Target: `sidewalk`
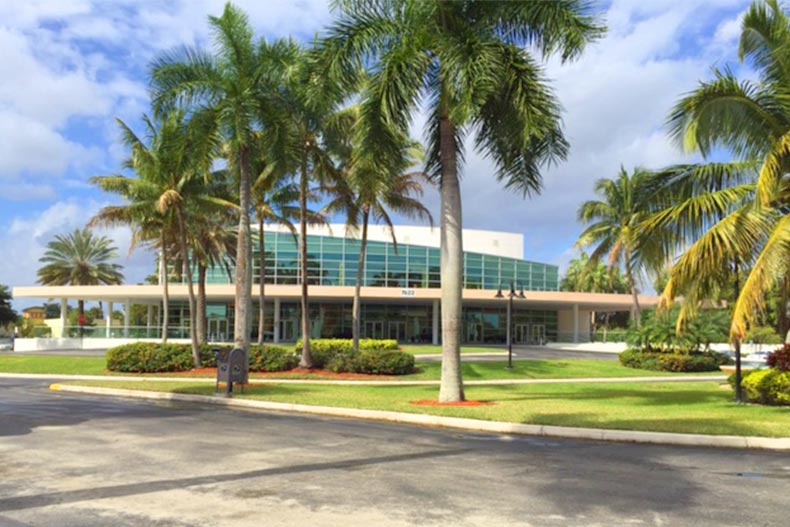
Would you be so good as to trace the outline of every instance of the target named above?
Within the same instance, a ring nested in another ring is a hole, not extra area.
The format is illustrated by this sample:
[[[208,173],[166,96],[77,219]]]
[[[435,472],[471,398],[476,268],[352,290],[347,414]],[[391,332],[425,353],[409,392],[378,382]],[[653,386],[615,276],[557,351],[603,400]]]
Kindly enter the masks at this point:
[[[568,383],[630,383],[653,382],[705,382],[709,381],[722,382],[727,380],[726,376],[685,375],[679,374],[675,376],[621,377],[575,378],[523,379],[502,379],[475,381],[465,381],[464,386],[507,385],[545,384]],[[113,376],[38,374],[8,373],[0,373],[0,378],[40,379],[45,380],[82,380],[116,382],[141,382],[145,381],[166,382],[196,382],[215,383],[216,379],[212,377]],[[286,379],[273,378],[259,379],[251,378],[249,384],[304,384],[327,385],[388,386],[405,386],[440,385],[440,380],[410,380],[402,381],[394,380],[388,381],[366,380]]]

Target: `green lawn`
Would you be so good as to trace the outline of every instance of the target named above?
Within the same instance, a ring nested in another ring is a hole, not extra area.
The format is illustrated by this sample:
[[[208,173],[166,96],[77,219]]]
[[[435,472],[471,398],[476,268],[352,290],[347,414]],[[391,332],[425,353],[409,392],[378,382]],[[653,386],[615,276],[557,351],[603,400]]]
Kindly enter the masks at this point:
[[[464,379],[468,381],[503,379],[534,379],[557,378],[654,376],[672,376],[677,374],[627,368],[614,361],[582,360],[516,361],[512,370],[506,369],[507,361],[485,361],[462,363]],[[0,361],[0,372],[101,375],[120,375],[105,371],[105,359],[100,357],[43,357],[39,356],[15,357],[1,356]],[[382,378],[382,380],[440,380],[441,364],[437,362],[417,362],[418,373],[403,376]],[[293,374],[284,372],[274,377],[309,379],[313,378],[326,379],[317,375],[303,374]],[[719,371],[711,375],[722,375]],[[164,372],[162,376],[173,375]]]
[[[400,350],[416,355],[439,355],[443,352],[441,346],[435,345],[401,345]],[[498,354],[506,354],[506,348],[500,347],[471,347],[465,346],[461,348],[461,354],[489,354],[493,353]]]
[[[0,356],[0,372],[9,373],[67,374],[96,375],[106,375],[105,366],[107,361],[102,357],[60,357],[22,356]]]
[[[238,397],[301,404],[388,410],[412,413],[421,413],[520,423],[648,431],[777,437],[790,437],[790,408],[783,408],[734,405],[732,390],[721,388],[718,382],[697,383],[554,384],[550,385],[524,385],[468,387],[466,391],[468,399],[494,402],[492,406],[469,408],[443,408],[414,406],[409,402],[437,398],[439,388],[432,386],[402,387],[398,386],[370,387],[307,385],[271,385],[254,387]],[[73,384],[210,395],[215,387],[186,382],[170,383],[138,382],[76,382]]]

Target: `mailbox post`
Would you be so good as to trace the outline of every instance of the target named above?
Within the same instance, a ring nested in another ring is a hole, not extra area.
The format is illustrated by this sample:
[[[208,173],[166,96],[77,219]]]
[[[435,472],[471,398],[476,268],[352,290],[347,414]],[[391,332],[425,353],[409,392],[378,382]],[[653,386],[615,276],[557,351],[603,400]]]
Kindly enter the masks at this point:
[[[224,349],[217,349],[213,350],[217,358],[217,370],[216,391],[219,391],[219,387],[220,383],[226,383],[226,397],[232,397],[233,393],[233,382],[238,383],[242,385],[242,394],[243,392],[243,385],[248,383],[248,363],[246,354],[244,350],[240,348],[235,348],[231,350]]]

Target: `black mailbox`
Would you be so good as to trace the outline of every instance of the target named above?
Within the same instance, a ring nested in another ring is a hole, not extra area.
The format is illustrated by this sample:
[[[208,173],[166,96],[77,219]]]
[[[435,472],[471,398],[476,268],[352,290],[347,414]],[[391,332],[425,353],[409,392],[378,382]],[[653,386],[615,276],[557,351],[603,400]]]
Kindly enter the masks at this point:
[[[217,374],[216,389],[219,390],[220,383],[225,383],[227,387],[227,393],[232,395],[233,389],[233,383],[238,383],[243,385],[248,383],[248,363],[246,354],[244,350],[240,348],[229,349],[214,349],[217,360]]]

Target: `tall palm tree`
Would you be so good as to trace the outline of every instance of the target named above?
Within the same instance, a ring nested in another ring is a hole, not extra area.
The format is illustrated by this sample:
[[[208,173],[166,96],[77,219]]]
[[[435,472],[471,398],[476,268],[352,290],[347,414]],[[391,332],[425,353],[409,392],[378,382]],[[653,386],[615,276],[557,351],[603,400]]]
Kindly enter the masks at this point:
[[[546,164],[566,158],[568,145],[560,129],[560,109],[538,60],[556,54],[564,61],[577,57],[588,43],[604,33],[585,0],[565,0],[561,2],[494,2],[422,0],[395,0],[388,2],[341,0],[337,2],[339,17],[321,46],[328,63],[326,75],[346,79],[351,86],[359,81],[354,72],[367,68],[371,79],[363,94],[363,113],[366,141],[397,151],[397,134],[391,133],[392,127],[405,131],[417,110],[427,104],[427,173],[439,183],[441,196],[442,345],[443,349],[440,401],[458,401],[464,398],[460,362],[461,309],[463,256],[461,200],[459,178],[466,135],[474,134],[474,147],[495,164],[497,180],[525,195],[538,192],[541,187],[541,168]],[[536,60],[527,49],[540,56]]]
[[[118,257],[117,249],[108,237],[94,235],[89,228],[84,228],[65,235],[56,235],[54,239],[47,244],[47,249],[39,261],[43,265],[38,271],[38,282],[44,285],[113,285],[123,282],[122,266],[111,262]],[[78,300],[80,317],[85,314],[84,300]]]
[[[219,212],[233,207],[232,203],[206,193],[206,185],[212,164],[217,155],[220,144],[220,139],[210,117],[198,115],[187,121],[184,112],[177,110],[161,117],[156,123],[145,115],[144,120],[148,133],[147,142],[136,135],[126,124],[119,120],[125,145],[131,150],[131,156],[124,166],[134,171],[138,177],[134,178],[119,175],[93,178],[93,182],[106,191],[117,193],[128,198],[144,210],[152,208],[177,229],[178,258],[183,268],[183,276],[186,281],[189,299],[190,332],[195,367],[200,367],[199,341],[197,331],[197,310],[192,271],[188,229],[190,211],[198,211],[202,214],[209,214],[213,211]]]
[[[251,190],[252,178],[250,153],[261,109],[261,98],[262,65],[267,63],[262,58],[249,20],[241,10],[228,3],[220,17],[209,17],[209,24],[213,32],[216,54],[202,49],[186,48],[164,54],[154,62],[151,73],[152,95],[157,112],[165,111],[177,105],[182,105],[196,111],[210,110],[216,118],[230,148],[229,164],[239,169],[239,215],[235,281],[236,288],[234,334],[235,345],[248,352],[250,341],[252,267],[250,215],[252,209]]]
[[[716,147],[726,149],[747,168],[741,190],[742,196],[733,198],[733,205],[716,212],[717,221],[704,232],[675,265],[665,295],[668,299],[691,290],[701,297],[699,282],[706,285],[740,265],[751,269],[739,292],[733,311],[731,334],[736,344],[751,326],[756,325],[764,307],[766,293],[778,282],[782,282],[790,273],[790,182],[786,176],[790,162],[790,101],[786,96],[790,86],[790,19],[777,0],[755,1],[743,18],[739,50],[740,59],[758,72],[759,80],[740,80],[730,69],[714,70],[714,80],[704,82],[678,102],[669,118],[670,135],[687,151],[709,156]],[[749,177],[748,165],[756,176]]]
[[[268,169],[278,173],[294,174],[298,183],[299,201],[299,247],[301,275],[302,349],[300,367],[312,368],[313,362],[310,350],[309,285],[307,249],[307,228],[309,224],[320,222],[322,218],[311,213],[308,204],[315,191],[313,184],[320,188],[331,188],[336,193],[349,193],[348,186],[337,163],[338,153],[351,130],[354,115],[351,110],[340,108],[348,94],[331,77],[324,75],[323,66],[316,54],[301,47],[293,41],[278,41],[265,48],[264,54],[270,61],[275,58],[279,68],[268,68],[273,74],[268,81],[278,87],[268,96],[270,102],[262,113],[262,121],[266,123],[266,137]]]
[[[578,210],[578,219],[587,226],[577,241],[577,247],[582,248],[595,246],[588,261],[591,268],[606,257],[609,269],[622,268],[633,300],[634,322],[639,327],[641,316],[641,308],[639,303],[637,278],[647,269],[660,268],[665,260],[661,244],[657,243],[656,238],[642,235],[641,225],[650,214],[653,195],[649,190],[654,184],[654,174],[638,168],[631,175],[622,167],[616,179],[599,179],[595,185],[595,192],[600,199],[583,202]]]

